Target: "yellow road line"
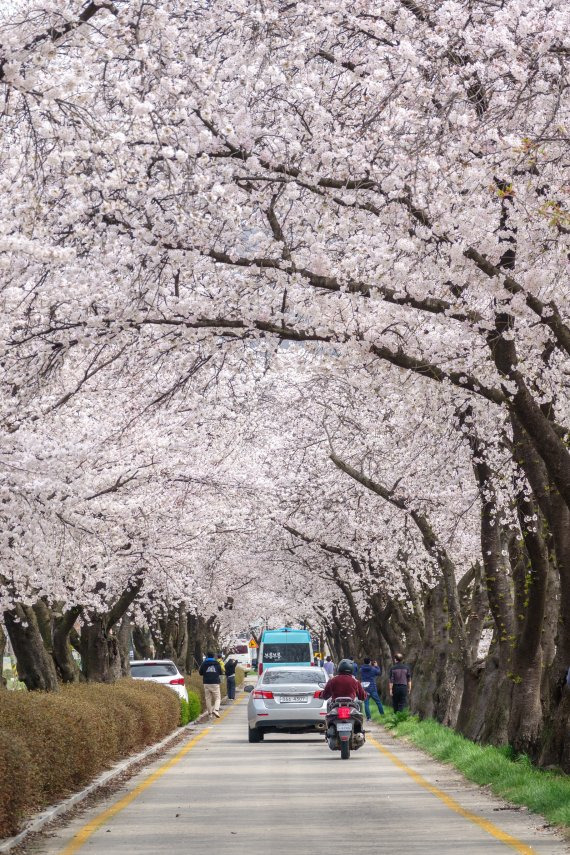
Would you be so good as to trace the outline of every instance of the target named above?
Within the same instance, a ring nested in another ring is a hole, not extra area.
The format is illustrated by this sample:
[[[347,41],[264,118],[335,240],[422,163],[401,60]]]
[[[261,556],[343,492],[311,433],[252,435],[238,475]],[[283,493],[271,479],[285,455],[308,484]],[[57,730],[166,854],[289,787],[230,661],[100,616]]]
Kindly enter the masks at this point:
[[[74,855],[101,826],[116,815],[135,800],[138,796],[153,784],[175,765],[183,759],[187,753],[211,731],[212,727],[207,727],[185,744],[180,751],[152,773],[132,790],[100,814],[95,817],[82,827],[59,855]],[[233,706],[242,700],[244,696],[240,696],[222,715],[217,723],[225,718],[230,712]]]
[[[482,818],[464,808],[453,798],[429,782],[413,769],[407,765],[375,739],[369,736],[366,740],[374,745],[380,752],[391,760],[396,766],[407,774],[419,785],[440,799],[448,808],[481,828],[498,840],[522,855],[534,855],[534,850],[506,832],[503,831],[490,821]]]

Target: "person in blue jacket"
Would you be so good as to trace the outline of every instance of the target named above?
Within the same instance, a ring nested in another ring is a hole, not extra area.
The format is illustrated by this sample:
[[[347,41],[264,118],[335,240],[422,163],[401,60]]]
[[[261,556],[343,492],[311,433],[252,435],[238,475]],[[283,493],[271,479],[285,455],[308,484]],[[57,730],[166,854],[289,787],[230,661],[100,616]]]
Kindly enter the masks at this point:
[[[360,681],[366,693],[366,699],[364,703],[366,717],[367,721],[371,721],[370,704],[370,697],[374,700],[377,705],[380,714],[384,716],[384,709],[377,690],[376,679],[380,676],[382,672],[376,661],[372,662],[370,657],[365,657],[360,668]]]

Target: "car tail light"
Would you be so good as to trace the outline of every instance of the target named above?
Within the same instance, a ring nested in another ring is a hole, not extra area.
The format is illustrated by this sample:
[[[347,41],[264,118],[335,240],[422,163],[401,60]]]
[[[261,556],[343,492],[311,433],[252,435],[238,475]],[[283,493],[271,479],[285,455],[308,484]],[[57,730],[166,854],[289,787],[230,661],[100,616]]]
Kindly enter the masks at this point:
[[[180,678],[173,679],[169,681],[169,685],[179,685],[184,686],[185,682],[184,677],[178,677]]]
[[[314,698],[321,698],[323,693],[322,690],[316,690],[314,693]]]
[[[254,699],[273,699],[274,697],[273,692],[264,690],[254,690],[252,694]]]
[[[346,719],[350,718],[351,714],[351,709],[347,707],[339,707],[337,711],[338,718],[341,719]]]

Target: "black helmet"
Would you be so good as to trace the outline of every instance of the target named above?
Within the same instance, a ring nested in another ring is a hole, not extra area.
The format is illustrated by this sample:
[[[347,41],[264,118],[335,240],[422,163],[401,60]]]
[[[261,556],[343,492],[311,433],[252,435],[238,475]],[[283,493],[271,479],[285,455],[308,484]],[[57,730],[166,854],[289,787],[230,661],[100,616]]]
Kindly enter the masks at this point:
[[[353,662],[349,659],[342,659],[338,666],[337,673],[340,674],[348,674],[353,675]]]

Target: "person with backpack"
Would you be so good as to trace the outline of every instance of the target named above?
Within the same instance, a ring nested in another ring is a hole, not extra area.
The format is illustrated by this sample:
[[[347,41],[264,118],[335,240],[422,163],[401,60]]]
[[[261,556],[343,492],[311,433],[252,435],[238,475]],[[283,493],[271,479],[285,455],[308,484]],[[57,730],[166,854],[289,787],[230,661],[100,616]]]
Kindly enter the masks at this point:
[[[208,652],[199,669],[199,673],[203,680],[206,706],[210,721],[213,716],[220,718],[221,691],[220,689],[222,669],[213,652]]]
[[[383,671],[376,661],[372,662],[370,657],[365,657],[360,668],[360,681],[366,693],[366,699],[364,702],[365,713],[367,721],[371,721],[370,704],[370,697],[374,700],[378,708],[380,715],[384,715],[384,709],[380,698],[378,692],[376,681]]]

